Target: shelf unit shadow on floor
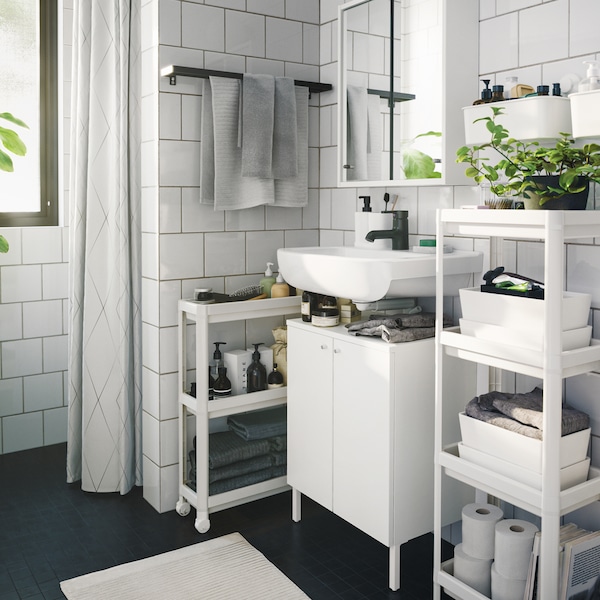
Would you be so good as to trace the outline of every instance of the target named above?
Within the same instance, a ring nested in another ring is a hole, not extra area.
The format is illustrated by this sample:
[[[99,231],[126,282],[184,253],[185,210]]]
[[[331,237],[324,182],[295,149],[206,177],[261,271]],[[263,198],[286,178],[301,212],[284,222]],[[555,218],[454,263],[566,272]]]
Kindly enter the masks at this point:
[[[600,469],[591,467],[587,481],[561,491],[560,486],[559,440],[561,433],[561,412],[563,380],[574,375],[600,370],[600,341],[592,339],[590,346],[562,352],[561,341],[563,292],[565,288],[565,241],[600,236],[600,211],[505,210],[477,211],[446,209],[437,212],[437,299],[435,445],[434,599],[439,600],[442,588],[451,597],[461,600],[486,600],[484,596],[453,576],[453,560],[441,563],[441,543],[442,473],[540,517],[542,530],[538,597],[547,600],[559,600],[559,534],[561,517],[600,498]],[[458,328],[442,330],[443,290],[443,264],[441,252],[445,235],[536,240],[544,241],[544,266],[545,300],[531,300],[544,303],[543,330],[545,342],[543,352],[531,352],[525,358],[508,343],[496,343],[461,334]],[[544,458],[540,490],[470,462],[459,456],[457,441],[442,440],[443,400],[442,367],[444,355],[543,379],[544,401],[542,454]]]
[[[179,499],[176,506],[177,512],[183,516],[188,514],[193,506],[196,510],[195,528],[201,533],[206,533],[210,527],[209,514],[284,491],[289,490],[286,475],[214,495],[209,495],[208,466],[209,421],[220,417],[283,405],[287,402],[287,387],[215,399],[208,401],[209,324],[280,316],[284,318],[300,314],[300,296],[291,297],[207,304],[203,304],[192,300],[179,300],[178,307],[178,417],[179,438],[178,445],[179,467]],[[187,475],[187,424],[189,415],[195,416],[196,434],[196,473],[197,490],[192,490]],[[187,392],[189,387],[187,380],[188,326],[191,322],[196,324],[195,331],[196,399]]]

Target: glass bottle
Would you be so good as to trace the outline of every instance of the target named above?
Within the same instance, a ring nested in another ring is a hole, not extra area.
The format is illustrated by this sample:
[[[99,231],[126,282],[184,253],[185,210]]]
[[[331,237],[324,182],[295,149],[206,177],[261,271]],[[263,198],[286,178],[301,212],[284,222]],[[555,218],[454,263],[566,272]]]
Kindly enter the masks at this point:
[[[283,376],[282,373],[277,370],[277,365],[278,364],[274,363],[272,372],[268,374],[267,383],[267,388],[272,389],[279,388],[284,386]]]
[[[301,307],[301,316],[303,321],[307,322],[311,322],[311,293],[305,290],[302,292]]]
[[[226,377],[227,368],[221,365],[218,369],[218,376],[214,384],[214,389],[213,393],[214,395],[214,399],[231,396],[232,391],[231,384],[230,380]]]
[[[494,85],[492,88],[492,102],[504,101],[505,100],[504,95],[504,86],[502,85]]]
[[[255,349],[252,356],[252,362],[248,367],[246,372],[247,376],[247,392],[249,393],[259,391],[267,390],[267,379],[266,368],[260,361],[260,354],[258,347],[263,343],[254,343]]]
[[[213,400],[214,396],[214,389],[215,379],[212,374],[210,365],[208,368],[208,380],[209,384],[208,391],[208,398],[209,400]]]

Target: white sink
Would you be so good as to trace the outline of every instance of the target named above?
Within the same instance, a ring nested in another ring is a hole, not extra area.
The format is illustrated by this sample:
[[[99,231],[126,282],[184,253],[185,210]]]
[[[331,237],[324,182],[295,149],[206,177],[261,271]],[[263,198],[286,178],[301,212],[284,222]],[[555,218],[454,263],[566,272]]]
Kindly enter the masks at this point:
[[[392,297],[428,297],[435,296],[436,255],[405,250],[375,250],[353,247],[306,247],[302,248],[280,248],[277,254],[279,270],[286,281],[299,289],[350,299],[358,303],[366,303]],[[471,274],[481,272],[484,258],[480,252],[455,250],[444,254],[444,295],[457,295],[460,288],[469,286]]]

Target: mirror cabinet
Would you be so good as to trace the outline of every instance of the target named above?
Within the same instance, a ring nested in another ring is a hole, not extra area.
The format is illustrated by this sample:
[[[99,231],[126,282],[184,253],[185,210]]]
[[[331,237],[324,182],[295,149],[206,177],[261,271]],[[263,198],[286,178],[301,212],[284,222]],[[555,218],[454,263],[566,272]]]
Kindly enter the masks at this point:
[[[470,184],[464,174],[464,166],[455,163],[455,150],[464,144],[463,108],[479,97],[478,58],[479,0],[352,0],[339,6],[338,62],[338,183],[340,187],[441,185]]]

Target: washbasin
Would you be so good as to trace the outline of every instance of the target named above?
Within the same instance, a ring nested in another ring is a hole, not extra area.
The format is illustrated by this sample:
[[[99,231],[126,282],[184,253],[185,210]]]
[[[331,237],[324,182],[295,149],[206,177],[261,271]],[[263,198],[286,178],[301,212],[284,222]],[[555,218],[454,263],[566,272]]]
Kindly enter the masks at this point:
[[[300,289],[350,299],[357,303],[370,303],[384,298],[405,297],[435,297],[436,275],[436,254],[406,250],[384,250],[337,246],[325,247],[279,248],[277,254],[279,271],[287,282]],[[481,272],[483,263],[482,252],[455,250],[444,254],[444,295],[458,295],[458,290],[469,285],[471,274]]]

